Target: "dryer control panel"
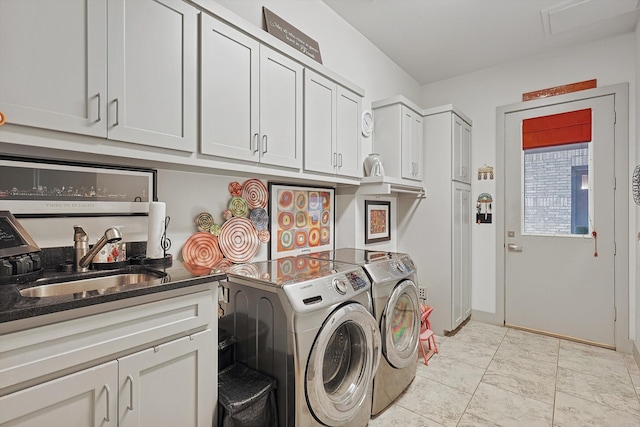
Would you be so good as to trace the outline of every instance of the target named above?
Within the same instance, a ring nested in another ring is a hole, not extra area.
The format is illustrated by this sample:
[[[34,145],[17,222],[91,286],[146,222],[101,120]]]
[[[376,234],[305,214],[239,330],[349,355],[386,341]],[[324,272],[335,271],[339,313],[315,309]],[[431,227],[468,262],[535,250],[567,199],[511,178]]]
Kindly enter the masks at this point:
[[[412,260],[408,255],[395,258],[389,259],[368,264],[364,266],[368,273],[374,283],[381,283],[393,281],[412,275],[416,273],[416,267]]]

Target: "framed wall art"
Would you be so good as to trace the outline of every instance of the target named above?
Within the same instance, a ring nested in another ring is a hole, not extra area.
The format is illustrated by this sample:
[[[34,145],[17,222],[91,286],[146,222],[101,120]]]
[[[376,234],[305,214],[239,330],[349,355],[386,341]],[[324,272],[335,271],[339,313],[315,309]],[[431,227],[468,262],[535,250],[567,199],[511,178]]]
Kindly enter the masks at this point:
[[[0,156],[0,202],[2,207],[18,217],[87,216],[148,215],[149,203],[156,199],[156,171],[152,169],[135,168],[65,161],[4,156]]]
[[[391,202],[387,201],[379,201],[365,200],[365,244],[376,243],[391,240],[390,222],[391,208]]]
[[[334,189],[302,186],[295,186],[269,183],[269,204],[271,239],[269,254],[269,259],[276,259],[314,252],[334,250],[334,216],[335,208]]]

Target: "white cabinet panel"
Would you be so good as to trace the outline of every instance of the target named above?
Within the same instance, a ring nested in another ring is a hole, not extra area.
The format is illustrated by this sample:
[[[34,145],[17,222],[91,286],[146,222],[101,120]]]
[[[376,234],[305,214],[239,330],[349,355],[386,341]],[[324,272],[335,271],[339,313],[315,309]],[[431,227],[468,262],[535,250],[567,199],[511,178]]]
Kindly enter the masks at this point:
[[[217,366],[214,366],[214,334],[211,329],[142,351],[119,359],[119,427],[166,426],[209,427],[212,422],[215,402],[215,398],[208,385],[216,381]]]
[[[201,17],[201,64],[200,72],[202,81],[201,100],[201,153],[240,160],[299,169],[302,165],[302,66],[238,31],[203,13]]]
[[[471,139],[471,128],[469,124],[464,121],[458,116],[454,114],[452,116],[452,133],[453,137],[452,142],[452,179],[458,181],[467,183],[471,183],[471,166],[470,161]]]
[[[328,79],[306,68],[305,73],[304,147],[305,153],[305,170],[354,177],[361,177],[362,162],[361,158],[360,119],[362,101],[361,97]]]
[[[263,45],[260,48],[260,143],[261,162],[272,165],[289,167],[299,169],[302,165],[302,113],[303,91],[302,66],[267,47]]]
[[[0,397],[0,424],[22,427],[63,426],[67,427],[118,426],[117,408],[118,372],[118,364],[115,360],[107,363],[10,394]]]
[[[386,175],[396,178],[408,179],[414,181],[422,181],[423,146],[424,142],[423,133],[423,121],[422,116],[415,106],[409,106],[409,101],[401,97],[395,97],[388,100],[384,100],[371,103],[374,116],[373,145],[373,151],[381,156]]]
[[[55,130],[106,137],[107,64],[106,60],[107,38],[107,7],[105,1],[76,0],[61,1],[39,0],[1,0],[0,5],[0,89],[0,110],[6,115],[7,123],[47,128]]]
[[[109,89],[108,106],[108,137],[112,139],[193,152],[196,146],[196,55],[197,41],[196,10],[181,0],[113,0],[108,3],[109,16],[108,85]]]
[[[7,122],[186,151],[194,151],[196,142],[196,50],[197,44],[196,9],[181,0],[73,0],[60,1],[39,0],[3,0],[0,4],[0,79],[0,109],[7,115]]]

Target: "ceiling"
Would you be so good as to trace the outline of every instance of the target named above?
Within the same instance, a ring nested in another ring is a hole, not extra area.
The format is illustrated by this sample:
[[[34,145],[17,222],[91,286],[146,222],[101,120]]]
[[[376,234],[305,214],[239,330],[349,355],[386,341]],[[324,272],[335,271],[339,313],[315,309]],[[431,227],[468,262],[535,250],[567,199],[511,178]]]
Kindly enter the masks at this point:
[[[422,85],[550,51],[634,31],[640,15],[640,0],[322,0]]]

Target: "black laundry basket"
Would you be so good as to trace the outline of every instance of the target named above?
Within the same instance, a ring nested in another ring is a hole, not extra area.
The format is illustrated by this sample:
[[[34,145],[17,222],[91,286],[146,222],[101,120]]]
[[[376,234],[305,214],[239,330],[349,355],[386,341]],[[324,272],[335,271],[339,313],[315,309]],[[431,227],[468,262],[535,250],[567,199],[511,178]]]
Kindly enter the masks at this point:
[[[275,390],[277,386],[276,380],[241,363],[235,364],[218,373],[218,426],[223,427],[278,427],[278,422]]]

